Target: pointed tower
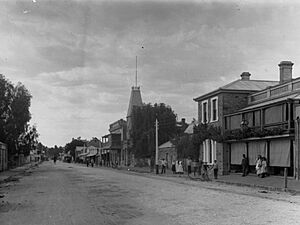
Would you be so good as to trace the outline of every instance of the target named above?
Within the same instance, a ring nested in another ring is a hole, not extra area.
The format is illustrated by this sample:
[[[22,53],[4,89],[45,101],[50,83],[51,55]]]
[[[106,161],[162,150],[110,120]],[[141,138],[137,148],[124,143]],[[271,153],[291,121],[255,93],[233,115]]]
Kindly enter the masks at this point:
[[[134,107],[141,107],[143,103],[142,104],[142,99],[141,95],[140,88],[141,87],[137,86],[137,55],[136,58],[136,65],[135,82],[135,86],[132,87],[131,93],[128,110],[127,113],[127,140],[130,139],[130,132],[132,128],[132,122],[131,120],[132,114]]]
[[[124,162],[125,160],[124,164],[127,165],[131,163],[134,156],[130,155],[130,154],[129,150],[132,144],[132,139],[131,141],[130,135],[132,128],[132,117],[133,109],[136,107],[140,107],[143,105],[142,100],[140,88],[141,87],[137,86],[137,56],[136,58],[136,73],[135,86],[132,87],[131,92],[129,103],[126,120],[127,120],[127,124],[126,139],[127,139],[126,144],[124,147],[123,145]]]

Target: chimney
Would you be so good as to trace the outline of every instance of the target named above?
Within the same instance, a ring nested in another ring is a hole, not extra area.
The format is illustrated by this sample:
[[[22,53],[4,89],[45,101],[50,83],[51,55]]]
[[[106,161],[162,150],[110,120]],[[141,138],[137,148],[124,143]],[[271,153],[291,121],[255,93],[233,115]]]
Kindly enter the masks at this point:
[[[292,68],[294,64],[290,61],[283,61],[278,65],[280,69],[280,84],[283,83],[287,82],[292,80]]]
[[[181,121],[182,124],[185,124],[186,122],[185,118],[182,118]]]
[[[241,80],[250,80],[250,78],[251,74],[248,72],[244,72],[239,76],[241,76]]]

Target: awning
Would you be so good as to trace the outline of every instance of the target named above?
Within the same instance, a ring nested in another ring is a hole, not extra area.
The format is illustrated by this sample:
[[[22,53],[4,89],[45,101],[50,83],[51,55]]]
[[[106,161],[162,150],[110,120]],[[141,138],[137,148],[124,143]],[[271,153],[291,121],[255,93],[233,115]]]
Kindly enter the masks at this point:
[[[88,157],[92,157],[96,155],[96,153],[90,153],[86,156]]]
[[[86,156],[90,153],[83,153],[79,155],[79,157],[84,156]]]

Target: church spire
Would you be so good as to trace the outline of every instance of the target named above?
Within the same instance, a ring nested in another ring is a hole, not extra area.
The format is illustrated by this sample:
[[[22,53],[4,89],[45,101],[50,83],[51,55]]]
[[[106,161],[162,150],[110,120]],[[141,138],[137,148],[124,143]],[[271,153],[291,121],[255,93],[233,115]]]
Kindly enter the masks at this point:
[[[137,55],[136,57],[136,70],[135,83],[135,87],[137,87]]]

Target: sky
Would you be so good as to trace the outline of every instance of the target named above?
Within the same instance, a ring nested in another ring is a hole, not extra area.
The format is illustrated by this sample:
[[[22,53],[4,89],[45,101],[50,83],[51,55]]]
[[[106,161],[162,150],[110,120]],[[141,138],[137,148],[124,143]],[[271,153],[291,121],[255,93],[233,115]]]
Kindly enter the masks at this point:
[[[33,96],[30,111],[32,115],[31,124],[35,124],[40,135],[39,140],[46,146],[63,146],[74,138],[80,137],[85,139],[100,138],[108,133],[109,124],[126,117],[131,88],[135,83],[136,55],[138,59],[138,84],[141,88],[143,103],[164,103],[170,106],[178,116],[178,120],[185,117],[188,122],[197,117],[197,104],[193,99],[239,78],[242,72],[247,71],[251,73],[251,79],[260,80],[279,80],[278,62],[288,60],[294,63],[293,78],[300,76],[300,50],[298,46],[300,42],[300,4],[292,1],[240,1],[125,1],[34,0],[8,1],[0,0],[1,5],[0,18],[0,73],[14,83],[20,82],[24,84]]]

